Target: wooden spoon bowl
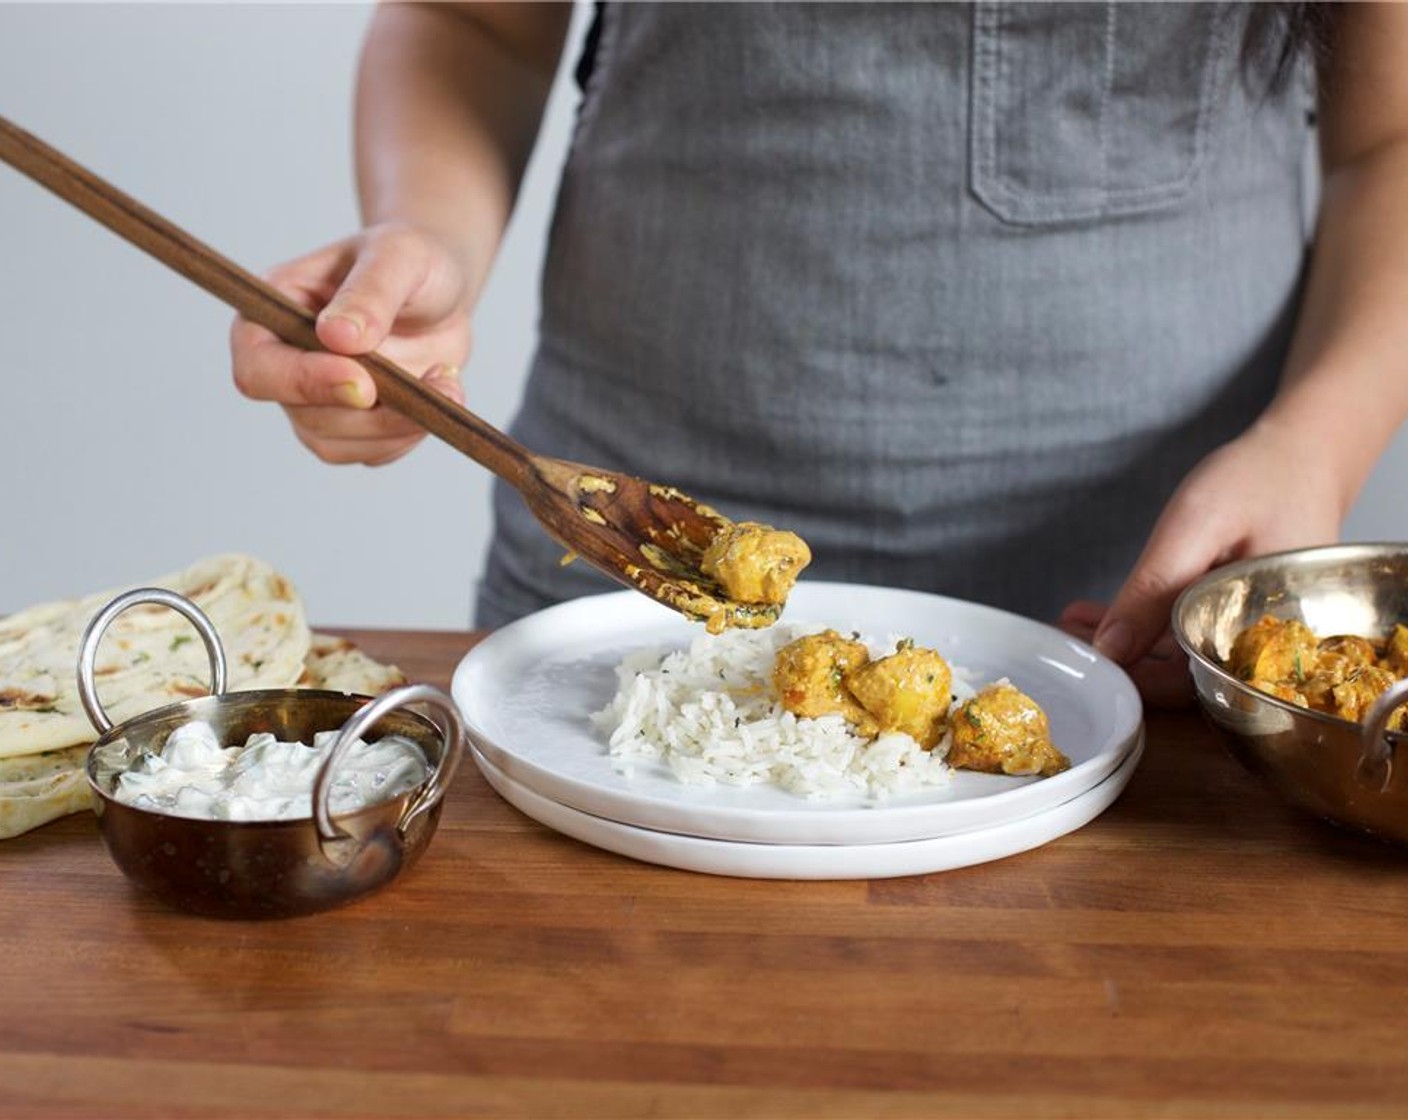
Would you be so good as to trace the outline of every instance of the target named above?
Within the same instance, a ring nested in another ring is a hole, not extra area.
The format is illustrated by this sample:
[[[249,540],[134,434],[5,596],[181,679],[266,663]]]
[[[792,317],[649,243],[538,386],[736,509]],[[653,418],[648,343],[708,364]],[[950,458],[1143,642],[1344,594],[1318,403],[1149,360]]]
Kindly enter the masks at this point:
[[[780,604],[740,602],[730,598],[718,583],[701,571],[701,558],[712,538],[731,523],[727,519],[674,488],[627,475],[555,459],[529,455],[536,476],[531,484],[519,487],[520,494],[542,524],[568,550],[565,561],[579,555],[599,569],[693,619],[705,621],[711,633],[727,627],[754,628],[772,624],[783,610]],[[567,532],[557,530],[564,509],[570,506],[580,521]]]

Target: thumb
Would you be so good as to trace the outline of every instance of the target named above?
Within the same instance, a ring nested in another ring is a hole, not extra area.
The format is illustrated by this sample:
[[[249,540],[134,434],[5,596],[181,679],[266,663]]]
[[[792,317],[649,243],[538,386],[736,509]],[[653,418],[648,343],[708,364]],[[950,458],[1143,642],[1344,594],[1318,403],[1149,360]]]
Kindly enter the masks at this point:
[[[1146,655],[1168,628],[1174,603],[1183,589],[1206,572],[1215,559],[1197,546],[1197,534],[1179,534],[1161,525],[1155,532],[1130,574],[1115,596],[1094,634],[1092,643],[1100,653],[1119,664],[1128,666]]]
[[[365,234],[356,258],[336,292],[317,317],[318,339],[333,352],[351,355],[366,353],[381,346],[399,319],[414,311],[416,318],[432,321],[451,311],[461,288],[456,278],[449,275],[427,239],[409,231],[391,228],[373,228]]]

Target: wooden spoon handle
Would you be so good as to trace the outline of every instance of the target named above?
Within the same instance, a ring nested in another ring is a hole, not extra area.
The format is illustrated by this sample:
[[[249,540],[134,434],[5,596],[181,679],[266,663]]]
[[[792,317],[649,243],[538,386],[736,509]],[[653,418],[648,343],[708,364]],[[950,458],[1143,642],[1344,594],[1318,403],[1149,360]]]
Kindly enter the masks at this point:
[[[265,282],[42,141],[0,116],[0,158],[124,238],[293,346],[311,350],[326,350],[316,337],[314,315]],[[382,402],[517,486],[530,470],[531,456],[520,444],[466,409],[422,384],[420,380],[380,354],[370,353],[356,357],[373,378]]]

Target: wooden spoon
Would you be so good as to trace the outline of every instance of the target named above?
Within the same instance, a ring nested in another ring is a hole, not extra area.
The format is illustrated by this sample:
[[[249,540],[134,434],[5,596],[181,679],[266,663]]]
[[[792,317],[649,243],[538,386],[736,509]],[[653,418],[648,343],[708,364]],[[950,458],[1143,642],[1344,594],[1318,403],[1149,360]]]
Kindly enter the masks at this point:
[[[727,626],[764,627],[779,617],[781,605],[737,602],[699,569],[702,551],[729,520],[671,487],[624,474],[535,454],[463,407],[423,385],[420,380],[378,353],[357,357],[375,381],[380,400],[512,484],[546,530],[569,551],[565,560],[578,555],[600,570],[693,619],[707,620],[711,632]],[[314,315],[260,279],[37,138],[0,116],[0,158],[288,343],[308,350],[325,350],[316,337]]]

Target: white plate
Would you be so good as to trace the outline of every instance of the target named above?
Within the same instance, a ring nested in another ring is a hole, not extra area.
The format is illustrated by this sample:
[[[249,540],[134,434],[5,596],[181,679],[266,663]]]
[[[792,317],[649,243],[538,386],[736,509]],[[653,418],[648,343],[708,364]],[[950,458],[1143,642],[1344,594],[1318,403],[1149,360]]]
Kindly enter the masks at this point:
[[[1071,770],[1043,780],[957,771],[947,786],[878,801],[861,798],[810,800],[772,786],[737,787],[684,785],[661,763],[636,763],[630,776],[617,771],[590,716],[608,704],[617,686],[614,668],[625,654],[647,647],[679,648],[688,644],[702,629],[637,592],[625,591],[571,601],[528,616],[494,633],[470,651],[455,671],[452,690],[475,746],[506,776],[543,797],[591,815],[639,827],[716,839],[781,844],[854,844],[914,841],[1010,823],[1067,801],[1103,782],[1134,748],[1142,731],[1142,710],[1136,689],[1122,670],[1087,646],[1051,627],[993,608],[918,592],[835,583],[803,582],[793,592],[786,612],[789,621],[818,623],[877,637],[901,633],[939,651],[976,685],[1007,677],[1046,709],[1055,743],[1073,761]]]
[[[934,873],[996,860],[1036,848],[1089,823],[1117,799],[1135,770],[1143,750],[1142,734],[1134,749],[1104,782],[1068,801],[1021,820],[956,835],[907,842],[851,845],[805,845],[761,844],[716,840],[638,828],[586,814],[544,797],[514,781],[476,751],[472,752],[482,773],[497,792],[527,816],[578,841],[642,861],[685,870],[737,877],[816,880],[869,879]]]

